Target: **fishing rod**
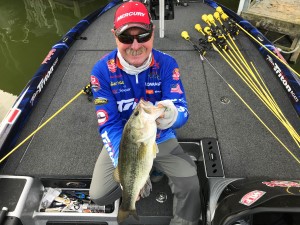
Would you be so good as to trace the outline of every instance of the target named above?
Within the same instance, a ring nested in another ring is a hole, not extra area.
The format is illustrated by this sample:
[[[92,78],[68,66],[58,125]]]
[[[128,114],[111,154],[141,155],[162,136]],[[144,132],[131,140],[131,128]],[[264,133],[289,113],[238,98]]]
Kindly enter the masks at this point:
[[[203,30],[200,24],[197,24],[193,27],[206,38],[206,43],[215,44],[211,46],[216,46],[221,49],[227,50],[228,48],[228,46],[220,39],[218,39],[214,36],[213,31],[210,27],[205,27]]]
[[[187,31],[182,31],[181,36],[186,40],[190,42],[188,43],[191,43],[195,50],[198,51],[201,56],[203,56],[207,53],[206,52],[202,47],[199,47],[191,41],[189,35]]]
[[[238,75],[243,81],[256,95],[261,101],[273,114],[283,125],[288,131],[298,146],[299,148],[300,139],[299,135],[293,127],[288,121],[284,115],[276,102],[273,97],[269,97],[267,94],[271,92],[267,92],[261,87],[263,86],[254,82],[256,81],[252,79],[251,75],[247,74],[244,73],[246,72],[242,70],[229,55],[225,52],[224,55],[218,50],[217,49],[218,52],[223,58]],[[252,74],[254,76],[255,76],[253,72]]]
[[[251,90],[263,103],[283,125],[288,131],[299,148],[300,146],[300,136],[289,122],[284,115],[265,84],[265,83],[255,67],[251,61],[251,64],[256,74],[253,71],[242,54],[235,42],[231,36],[230,33],[224,34],[219,33],[218,36],[215,36],[215,39],[225,40],[230,48],[226,49],[222,48],[215,49],[234,70],[237,74],[243,81]],[[218,27],[216,24],[214,19],[211,14],[209,15],[204,14],[202,17],[203,21],[207,23],[210,26],[215,25],[213,26]],[[201,24],[196,24],[195,29],[204,35],[205,35],[200,25]],[[220,21],[220,17],[218,11],[214,15],[216,20]],[[216,32],[212,32],[210,35],[216,34]],[[229,42],[226,37],[230,38]],[[221,29],[218,28],[220,33]],[[223,51],[224,55],[220,52]],[[231,45],[230,40],[232,43]]]
[[[250,88],[255,90],[255,93],[259,98],[267,107],[274,115],[284,126],[288,131],[298,146],[299,148],[300,146],[300,136],[289,122],[283,113],[270,92],[261,76],[255,67],[251,61],[251,63],[253,70],[254,68],[255,73],[254,73],[242,54],[238,47],[235,43],[233,39],[231,38],[230,34],[226,35],[229,37],[234,46],[236,50],[235,52],[238,56],[247,71],[246,72],[243,68],[242,72],[238,71],[246,78],[248,87],[250,83]],[[218,21],[221,21],[219,17],[218,12],[217,11],[214,15]],[[228,57],[233,64],[235,62],[228,56]],[[246,73],[248,71],[249,75]],[[231,45],[229,46],[233,48]],[[256,78],[258,77],[259,79]]]
[[[260,42],[252,35],[246,30],[236,22],[232,19],[229,18],[229,17],[223,10],[219,5],[216,9],[216,10],[221,16],[221,18],[225,21],[229,20],[230,23],[235,25],[235,26],[239,28],[252,39],[262,47],[266,50],[273,56],[283,64],[287,67],[299,77],[300,77],[300,74],[296,72],[293,68],[290,67],[288,63],[283,60],[273,52],[270,50],[264,45]]]
[[[89,98],[91,94],[90,85],[91,84],[87,85],[70,100],[57,111],[49,118],[43,123],[35,130],[29,135],[21,142],[16,146],[7,154],[2,158],[0,160],[0,164],[12,154],[27,141],[32,137],[39,131],[47,124],[59,114],[65,109],[75,100],[82,94],[87,94]]]
[[[242,102],[258,120],[272,135],[284,148],[300,165],[300,159],[298,159],[296,155],[283,143],[280,139],[268,126],[259,116],[251,107],[241,96],[232,86],[217,70],[204,55],[200,55],[201,60],[203,61],[205,60],[211,67],[227,85],[233,92]],[[183,31],[181,34],[182,38],[186,40],[191,44],[194,46],[195,45],[190,39],[190,37],[187,31]],[[218,51],[220,54],[220,50],[215,46],[213,46],[216,51]],[[225,59],[224,55],[221,53],[220,55]],[[236,70],[234,67],[233,70]],[[211,44],[214,45],[214,43]]]

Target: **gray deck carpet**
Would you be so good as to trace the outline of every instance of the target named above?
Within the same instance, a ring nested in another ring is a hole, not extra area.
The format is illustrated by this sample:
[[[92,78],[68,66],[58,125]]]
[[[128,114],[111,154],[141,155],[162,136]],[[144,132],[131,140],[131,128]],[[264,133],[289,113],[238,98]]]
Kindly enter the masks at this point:
[[[189,7],[175,6],[175,20],[165,21],[165,38],[159,38],[158,28],[159,24],[155,21],[156,28],[155,35],[155,48],[164,51],[177,59],[181,72],[181,77],[185,87],[190,111],[190,119],[184,127],[178,130],[178,138],[182,140],[198,140],[209,137],[218,138],[226,178],[263,176],[278,179],[300,179],[300,167],[296,161],[263,126],[229,88],[222,79],[206,61],[202,62],[197,52],[193,50],[191,45],[180,37],[181,31],[186,30],[190,33],[191,38],[196,44],[200,36],[193,28],[196,23],[204,24],[201,20],[201,14],[213,12],[210,7],[201,3],[190,3]],[[64,111],[39,132],[28,142],[9,158],[1,173],[5,174],[26,175],[37,177],[70,178],[90,178],[92,174],[94,165],[102,146],[97,130],[97,123],[93,103],[89,102],[86,96],[82,95]],[[111,32],[114,8],[96,20],[83,35],[88,40],[79,40],[73,45],[68,54],[61,63],[59,68],[52,77],[41,98],[38,105],[33,112],[20,138],[22,140],[81,90],[89,81],[90,70],[97,60],[115,47],[114,37]],[[215,69],[225,78],[296,156],[300,158],[299,149],[283,127],[240,79],[235,73],[215,51],[210,51],[205,55]],[[272,93],[283,111],[299,133],[300,127],[299,119],[281,85],[270,68],[246,36],[242,32],[237,38],[237,42],[246,58],[254,63],[267,82]],[[227,104],[223,104],[221,100],[224,96],[231,101]]]

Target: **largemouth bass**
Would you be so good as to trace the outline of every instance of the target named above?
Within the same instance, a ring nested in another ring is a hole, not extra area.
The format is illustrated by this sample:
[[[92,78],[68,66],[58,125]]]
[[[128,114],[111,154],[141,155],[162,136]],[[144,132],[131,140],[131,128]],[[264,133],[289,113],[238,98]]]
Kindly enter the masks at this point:
[[[114,172],[115,180],[121,184],[122,190],[122,202],[119,210],[117,219],[119,223],[123,222],[129,215],[133,215],[138,221],[138,217],[135,204],[139,196],[140,191],[144,186],[149,176],[153,164],[153,160],[156,156],[158,150],[156,142],[156,138],[157,126],[155,120],[164,112],[165,108],[153,106],[151,102],[147,102],[141,99],[127,122],[124,128],[120,145],[120,151],[118,161],[118,165]]]

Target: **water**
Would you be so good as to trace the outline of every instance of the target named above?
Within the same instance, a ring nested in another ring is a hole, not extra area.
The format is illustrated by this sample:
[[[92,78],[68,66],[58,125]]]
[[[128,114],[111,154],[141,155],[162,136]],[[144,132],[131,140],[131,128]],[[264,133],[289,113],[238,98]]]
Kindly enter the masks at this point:
[[[101,0],[34,0],[0,0],[0,69],[1,73],[0,80],[0,90],[10,93],[14,95],[18,95],[35,73],[46,55],[54,44],[72,27],[81,19],[96,9],[108,2]],[[217,1],[237,12],[239,1],[225,0]],[[295,67],[300,71],[300,64]]]
[[[101,6],[107,3],[107,1],[91,0],[47,0],[0,0],[0,69],[1,73],[0,80],[0,89],[18,96],[27,83],[35,73],[43,60],[53,45],[71,28],[82,18]]]

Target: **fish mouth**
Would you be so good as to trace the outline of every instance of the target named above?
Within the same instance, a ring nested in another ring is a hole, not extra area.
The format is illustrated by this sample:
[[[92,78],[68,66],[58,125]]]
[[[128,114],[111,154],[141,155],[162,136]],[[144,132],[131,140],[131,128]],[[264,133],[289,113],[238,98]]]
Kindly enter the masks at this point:
[[[143,100],[142,98],[140,101],[140,109],[141,109],[147,113],[147,114],[151,114],[153,106],[153,104],[151,102]]]
[[[143,99],[141,99],[137,107],[138,107],[137,110],[141,112],[144,112],[144,115],[148,117],[147,118],[149,117],[149,119],[152,118],[156,119],[165,111],[165,107],[161,107],[155,106],[150,101],[146,101]]]

